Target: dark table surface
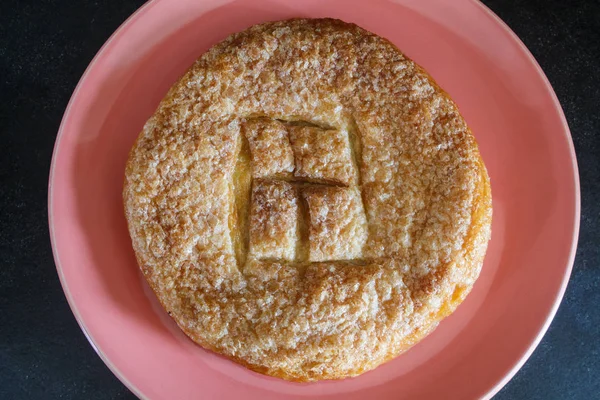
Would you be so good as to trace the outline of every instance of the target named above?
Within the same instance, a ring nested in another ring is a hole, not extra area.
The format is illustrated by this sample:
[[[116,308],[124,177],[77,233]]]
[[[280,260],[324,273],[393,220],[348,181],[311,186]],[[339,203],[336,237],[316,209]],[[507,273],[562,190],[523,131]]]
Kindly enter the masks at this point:
[[[0,6],[0,227],[0,399],[110,399],[134,397],[111,373],[89,345],[70,311],[60,286],[51,252],[47,221],[47,184],[52,151],[60,120],[74,88],[91,59],[116,28],[145,1],[141,0],[2,0]],[[564,300],[547,334],[526,364],[496,398],[501,399],[600,399],[600,235],[596,232],[600,225],[600,1],[528,0],[517,1],[485,0],[486,4],[518,34],[540,63],[560,99],[571,129],[579,163],[582,194],[582,212],[580,240],[572,276]]]

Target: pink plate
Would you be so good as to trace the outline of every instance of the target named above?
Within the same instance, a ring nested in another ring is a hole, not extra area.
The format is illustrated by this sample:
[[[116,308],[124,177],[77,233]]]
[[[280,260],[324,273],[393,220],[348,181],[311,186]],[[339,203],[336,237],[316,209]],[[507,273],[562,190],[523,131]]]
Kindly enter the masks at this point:
[[[515,35],[492,13],[475,0],[382,0],[238,1],[216,0],[153,0],[140,9],[108,41],[85,72],[64,115],[55,148],[49,187],[49,218],[55,260],[64,291],[79,324],[104,362],[138,397],[156,399],[258,399],[314,397],[345,400],[363,398],[471,399],[491,397],[516,373],[545,333],[564,293],[572,265],[579,225],[579,188],[576,161],[568,128],[554,92],[534,59]],[[493,235],[480,279],[463,305],[432,334],[406,354],[358,378],[309,384],[296,384],[256,374],[193,344],[182,334],[158,304],[139,273],[126,227],[121,198],[124,167],[128,152],[143,125],[172,84],[199,55],[226,36],[256,23],[293,17],[328,17],[353,22],[390,40],[429,72],[459,105],[477,139],[491,177],[494,209]]]

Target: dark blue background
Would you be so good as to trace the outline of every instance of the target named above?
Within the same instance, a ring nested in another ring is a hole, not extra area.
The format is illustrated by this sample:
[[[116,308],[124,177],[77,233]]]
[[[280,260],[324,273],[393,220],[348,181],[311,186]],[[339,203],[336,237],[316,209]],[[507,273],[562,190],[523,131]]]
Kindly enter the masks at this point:
[[[0,399],[113,399],[134,397],[108,370],[85,339],[69,309],[58,280],[51,252],[47,222],[47,183],[53,145],[62,115],[78,80],[97,51],[119,25],[142,4],[144,0],[1,0],[0,6]],[[572,277],[557,316],[537,350],[513,380],[497,395],[497,399],[600,399],[600,245],[599,241],[600,189],[600,1],[530,0],[513,1],[487,0],[487,4],[518,34],[538,60],[553,85],[565,111],[572,133],[579,163],[582,191],[582,215],[580,241]]]

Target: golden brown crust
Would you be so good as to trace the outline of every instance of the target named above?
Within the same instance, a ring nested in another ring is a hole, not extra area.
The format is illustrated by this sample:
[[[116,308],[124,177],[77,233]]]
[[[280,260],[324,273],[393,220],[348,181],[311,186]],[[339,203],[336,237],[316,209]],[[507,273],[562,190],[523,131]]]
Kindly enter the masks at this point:
[[[464,300],[479,274],[490,233],[492,208],[489,180],[475,142],[455,104],[420,67],[406,57],[389,42],[354,25],[331,19],[294,20],[260,24],[228,38],[205,53],[169,92],[143,130],[129,155],[124,186],[125,211],[138,263],[160,302],[187,335],[199,344],[259,372],[295,381],[344,378],[361,374],[402,353],[429,333]]]
[[[295,165],[294,176],[299,179],[307,181],[337,184],[348,186],[355,183],[357,176],[351,157],[350,145],[347,133],[337,130],[325,130],[313,127],[293,127],[290,131],[290,138],[295,159]]]
[[[254,178],[259,178],[275,176],[279,175],[283,176],[291,174],[294,170],[294,157],[286,128],[281,122],[277,121],[262,119],[250,119],[245,122],[245,136],[249,143],[249,148],[252,159],[252,174]]]
[[[303,191],[303,196],[307,204],[308,211],[309,251],[309,262],[316,262],[342,260],[362,260],[363,250],[367,237],[367,225],[360,195],[357,190],[347,188],[322,186],[320,187],[313,187]]]
[[[291,184],[281,181],[274,181],[256,180],[253,184],[250,217],[249,256],[254,259],[277,259],[291,261],[296,260],[296,251],[298,216],[298,203],[295,189]]]

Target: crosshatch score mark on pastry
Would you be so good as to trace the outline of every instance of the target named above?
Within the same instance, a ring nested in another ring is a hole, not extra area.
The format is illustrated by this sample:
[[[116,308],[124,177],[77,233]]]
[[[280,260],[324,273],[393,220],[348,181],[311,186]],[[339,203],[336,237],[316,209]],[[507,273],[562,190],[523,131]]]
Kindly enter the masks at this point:
[[[489,179],[474,138],[455,104],[424,70],[400,52],[392,43],[355,25],[332,19],[297,19],[257,25],[233,35],[205,52],[169,91],[143,129],[131,151],[125,172],[124,207],[133,246],[140,269],[164,308],[191,340],[260,373],[295,381],[338,379],[359,375],[401,354],[427,335],[466,298],[478,277],[491,233],[492,206]]]
[[[367,238],[367,223],[359,186],[359,161],[354,154],[354,149],[347,131],[316,126],[298,120],[292,123],[266,118],[248,118],[242,125],[234,183],[236,196],[234,202],[233,239],[239,266],[243,266],[248,258],[293,263],[332,261],[360,261]]]

